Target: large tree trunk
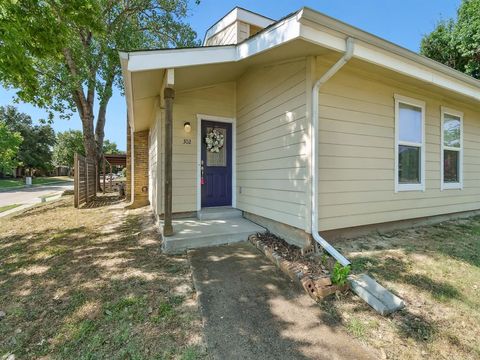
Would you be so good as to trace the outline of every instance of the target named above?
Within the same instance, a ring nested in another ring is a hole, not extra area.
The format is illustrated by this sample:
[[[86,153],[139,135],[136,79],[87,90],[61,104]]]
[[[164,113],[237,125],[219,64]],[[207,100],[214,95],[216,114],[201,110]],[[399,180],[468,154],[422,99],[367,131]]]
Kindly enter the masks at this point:
[[[97,164],[101,165],[104,156],[103,151],[103,144],[105,135],[104,130],[106,119],[106,112],[108,103],[112,95],[112,89],[114,77],[114,74],[112,70],[110,77],[107,80],[104,87],[104,95],[100,101],[96,125],[95,130],[95,138],[97,150]],[[97,172],[97,178],[98,188],[101,188],[100,173],[101,172]]]
[[[92,83],[89,83],[87,98],[81,83],[78,83],[76,87],[72,91],[72,95],[82,122],[83,138],[86,158],[96,160],[96,147],[94,131],[94,115],[93,111],[94,103],[94,87],[92,91]],[[78,77],[78,70],[69,48],[64,48],[63,53],[67,67],[73,77]]]
[[[93,116],[91,117],[82,117],[83,139],[85,150],[86,157],[89,159],[96,159],[97,150],[93,128]]]

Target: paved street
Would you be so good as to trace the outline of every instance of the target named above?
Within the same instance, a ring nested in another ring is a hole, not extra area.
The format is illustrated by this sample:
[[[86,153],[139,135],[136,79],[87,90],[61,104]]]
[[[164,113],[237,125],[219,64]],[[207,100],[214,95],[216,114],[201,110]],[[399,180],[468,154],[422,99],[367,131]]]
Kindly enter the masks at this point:
[[[64,183],[58,183],[49,185],[37,186],[26,188],[17,189],[1,192],[0,193],[0,207],[12,204],[32,204],[40,202],[40,197],[45,195],[49,195],[53,193],[63,192],[64,190],[68,190],[73,189],[73,182],[66,182]]]

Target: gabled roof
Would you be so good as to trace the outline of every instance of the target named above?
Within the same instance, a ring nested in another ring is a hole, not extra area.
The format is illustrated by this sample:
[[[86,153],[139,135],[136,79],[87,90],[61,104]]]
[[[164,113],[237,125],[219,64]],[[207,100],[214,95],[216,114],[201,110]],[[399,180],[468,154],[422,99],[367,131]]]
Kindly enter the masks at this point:
[[[382,67],[425,83],[440,87],[480,102],[480,81],[440,63],[364,31],[309,8],[303,8],[270,25],[255,35],[236,45],[216,46],[176,49],[162,49],[146,51],[120,51],[120,55],[125,84],[127,100],[131,108],[129,94],[132,90],[129,86],[130,77],[132,72],[163,69],[172,69],[192,66],[221,64],[241,62],[260,54],[269,53],[275,48],[298,43],[300,48],[306,44],[310,47],[326,50],[341,52],[346,51],[346,38],[353,38],[355,43],[353,54],[354,58]]]

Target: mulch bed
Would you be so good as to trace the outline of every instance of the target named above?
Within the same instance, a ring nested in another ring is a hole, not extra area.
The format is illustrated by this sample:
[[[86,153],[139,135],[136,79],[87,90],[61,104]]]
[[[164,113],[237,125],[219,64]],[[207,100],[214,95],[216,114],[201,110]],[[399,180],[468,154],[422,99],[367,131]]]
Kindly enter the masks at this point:
[[[339,291],[344,291],[348,290],[348,286],[340,286],[332,284],[330,278],[330,272],[334,265],[334,261],[331,257],[314,255],[308,256],[302,255],[301,249],[270,233],[258,233],[249,237],[249,241],[268,257],[274,263],[296,283],[302,287],[316,302],[329,295],[333,294]]]

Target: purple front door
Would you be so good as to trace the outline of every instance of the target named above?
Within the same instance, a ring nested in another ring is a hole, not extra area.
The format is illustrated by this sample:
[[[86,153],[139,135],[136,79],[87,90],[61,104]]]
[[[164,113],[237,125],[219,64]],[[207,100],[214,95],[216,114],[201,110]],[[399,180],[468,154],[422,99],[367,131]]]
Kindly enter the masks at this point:
[[[202,168],[201,193],[201,203],[202,207],[224,206],[230,206],[232,203],[232,125],[229,123],[206,121],[202,121],[201,132],[201,164]]]

